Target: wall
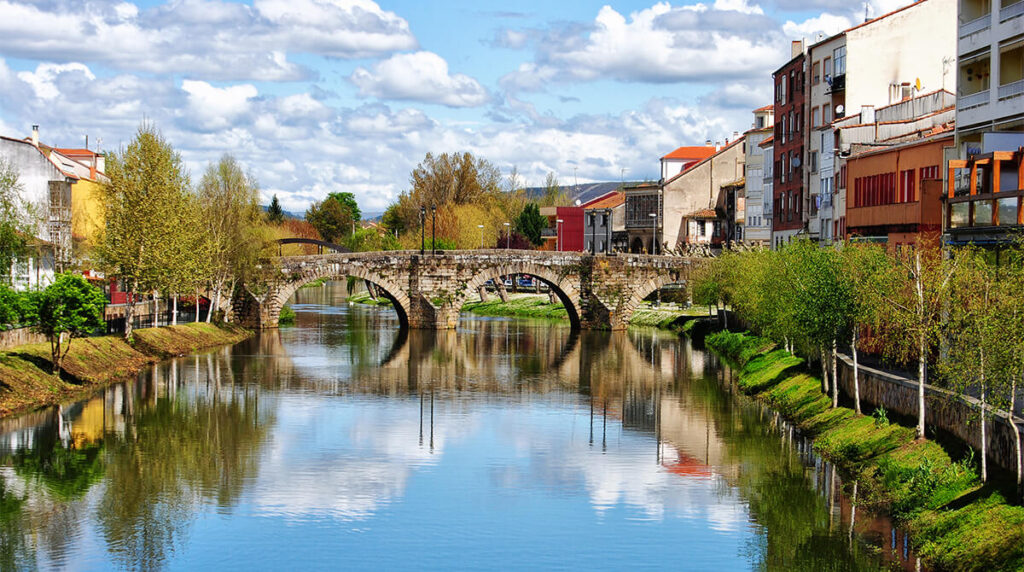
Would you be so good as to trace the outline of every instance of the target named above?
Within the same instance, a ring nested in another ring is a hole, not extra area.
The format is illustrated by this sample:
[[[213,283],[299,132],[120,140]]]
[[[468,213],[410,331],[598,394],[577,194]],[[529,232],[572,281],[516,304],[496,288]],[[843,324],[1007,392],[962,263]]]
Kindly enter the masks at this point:
[[[786,85],[785,100],[776,99],[774,107],[775,122],[773,151],[776,168],[774,172],[773,189],[775,203],[773,229],[777,234],[783,231],[797,232],[803,228],[804,205],[806,198],[804,183],[806,156],[804,146],[807,130],[805,129],[807,109],[806,104],[806,58],[804,54],[800,54],[773,74],[776,92],[781,94],[780,86]],[[800,165],[793,168],[793,157],[799,158]],[[783,201],[784,196],[790,199]]]
[[[745,194],[745,217],[744,238],[746,242],[756,242],[760,241],[766,243],[770,240],[770,226],[765,218],[763,206],[764,196],[764,165],[766,157],[765,152],[759,145],[771,134],[771,128],[760,130],[749,131],[746,135],[745,176],[746,183]],[[768,160],[773,160],[769,155]]]
[[[72,233],[75,239],[84,240],[86,244],[91,246],[95,245],[99,233],[103,228],[103,206],[101,185],[96,182],[82,179],[72,184]]]
[[[560,242],[560,251],[582,251],[584,246],[584,219],[583,221],[584,210],[580,207],[557,207],[557,218],[563,221],[559,226]]]
[[[0,331],[0,350],[7,350],[16,346],[28,344],[44,343],[47,342],[47,338],[41,334],[32,331],[32,329],[27,327],[3,331]]]
[[[4,137],[0,137],[0,156],[13,164],[18,173],[19,182],[22,186],[23,190],[22,198],[44,210],[49,203],[49,181],[65,181],[66,177],[31,143]],[[36,236],[49,240],[44,221],[40,226]]]
[[[936,428],[953,435],[980,450],[979,402],[973,398],[959,396],[941,388],[926,386],[926,427],[929,432]],[[867,411],[880,405],[890,412],[916,419],[918,394],[917,381],[871,368],[860,366],[858,375],[862,408]],[[987,422],[988,438],[988,459],[1007,470],[1016,470],[1015,449],[1012,429],[1006,421],[1006,414],[994,414]],[[848,356],[840,355],[838,370],[840,390],[851,400],[853,394],[852,361]],[[1019,426],[1024,420],[1017,419]]]

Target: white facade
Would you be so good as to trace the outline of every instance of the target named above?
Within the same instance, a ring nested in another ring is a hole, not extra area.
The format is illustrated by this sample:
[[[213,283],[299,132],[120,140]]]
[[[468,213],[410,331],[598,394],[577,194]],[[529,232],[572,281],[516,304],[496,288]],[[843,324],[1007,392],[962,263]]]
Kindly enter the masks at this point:
[[[1024,0],[961,0],[958,13],[957,69],[953,72],[957,82],[957,144],[981,142],[981,133],[993,131],[1024,131]]]
[[[766,155],[765,149],[761,148],[760,144],[772,134],[770,126],[766,129],[747,131],[746,138],[747,142],[745,160],[745,197],[744,240],[748,243],[761,243],[767,245],[771,243],[771,214],[770,205],[772,198],[770,190],[770,169],[773,159],[770,154]],[[768,168],[769,190],[766,194],[765,186],[766,164]],[[768,209],[766,213],[766,202]]]
[[[717,153],[670,179],[665,181],[662,187],[662,241],[671,250],[685,243],[686,231],[683,218],[700,209],[715,208],[718,204],[721,187],[742,178],[745,158],[744,138],[739,138],[723,148]]]

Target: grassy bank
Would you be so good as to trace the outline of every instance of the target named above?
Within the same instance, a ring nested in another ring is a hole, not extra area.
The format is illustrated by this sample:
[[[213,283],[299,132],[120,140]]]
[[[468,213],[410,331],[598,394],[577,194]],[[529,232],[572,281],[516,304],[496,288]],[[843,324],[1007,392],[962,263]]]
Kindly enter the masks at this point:
[[[349,303],[355,303],[378,306],[391,306],[392,304],[390,300],[383,296],[379,296],[374,300],[367,291],[363,291],[345,298]]]
[[[502,302],[499,298],[495,297],[486,302],[468,302],[464,304],[463,310],[479,315],[488,316],[511,316],[533,318],[558,319],[568,319],[568,312],[561,303],[551,304],[546,295],[510,294],[508,302]]]
[[[66,357],[60,378],[51,375],[50,344],[35,344],[19,346],[0,353],[0,416],[60,402],[92,391],[96,387],[131,378],[144,366],[164,358],[240,341],[250,336],[252,332],[229,325],[217,325],[202,323],[191,323],[183,325],[136,330],[134,346],[127,344],[119,335],[74,340]]]
[[[842,408],[832,409],[830,399],[821,393],[821,379],[807,373],[804,361],[759,338],[745,334],[723,332],[707,337],[706,345],[741,368],[738,384],[741,390],[764,401],[814,437],[814,447],[823,457],[836,464],[868,491],[866,502],[876,508],[885,510],[910,531],[919,554],[930,567],[953,570],[1019,570],[1024,568],[1024,508],[1010,505],[995,487],[980,485],[972,459],[953,460],[941,446],[929,440],[918,441],[912,428],[890,423],[881,411],[872,416],[856,415],[853,410]]]

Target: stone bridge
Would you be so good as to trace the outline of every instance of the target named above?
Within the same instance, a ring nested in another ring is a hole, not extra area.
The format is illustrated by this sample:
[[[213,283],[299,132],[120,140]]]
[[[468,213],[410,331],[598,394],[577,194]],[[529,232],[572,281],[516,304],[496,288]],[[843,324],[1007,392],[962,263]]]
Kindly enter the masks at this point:
[[[634,311],[647,296],[666,285],[687,283],[690,267],[699,260],[679,257],[626,254],[612,256],[567,252],[500,250],[469,250],[420,255],[420,251],[386,251],[281,257],[273,261],[278,279],[257,287],[248,287],[233,299],[233,312],[238,322],[248,327],[261,329],[277,327],[280,309],[302,285],[321,278],[340,279],[351,276],[376,284],[393,304],[403,327],[440,330],[455,328],[463,303],[479,298],[481,289],[487,281],[510,275],[530,275],[548,285],[567,310],[572,326],[578,329],[625,329]]]

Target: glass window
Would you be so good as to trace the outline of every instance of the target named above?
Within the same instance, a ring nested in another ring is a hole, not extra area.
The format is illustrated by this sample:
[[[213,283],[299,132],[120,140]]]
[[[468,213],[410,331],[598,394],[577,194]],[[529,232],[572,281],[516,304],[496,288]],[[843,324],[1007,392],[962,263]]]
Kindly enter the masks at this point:
[[[835,49],[833,54],[834,60],[833,66],[835,75],[837,76],[845,74],[845,45]]]
[[[824,76],[829,79],[832,74],[832,59],[829,57],[825,57],[823,66],[824,72]]]
[[[812,66],[812,81],[813,85],[818,85],[820,82],[820,76],[821,62],[814,62]]]
[[[1000,226],[1008,226],[1017,224],[1017,198],[1004,198],[998,200],[998,207],[999,209],[998,218]]]
[[[977,227],[986,227],[992,225],[992,201],[984,200],[974,202],[974,218],[972,226]]]

